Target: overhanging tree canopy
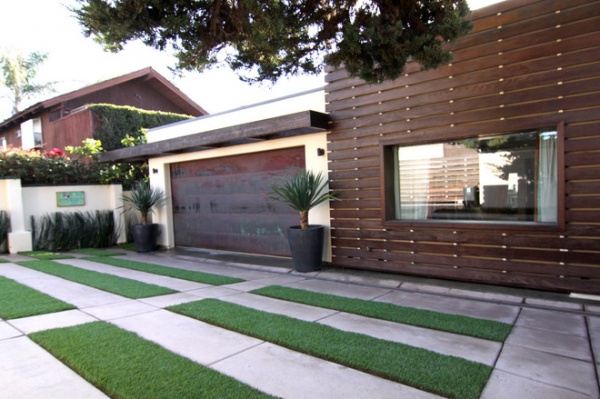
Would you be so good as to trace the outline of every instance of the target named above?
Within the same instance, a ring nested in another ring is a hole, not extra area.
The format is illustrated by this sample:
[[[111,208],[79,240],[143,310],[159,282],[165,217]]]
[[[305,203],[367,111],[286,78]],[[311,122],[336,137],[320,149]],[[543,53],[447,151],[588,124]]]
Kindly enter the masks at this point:
[[[442,45],[464,35],[469,31],[471,24],[466,18],[469,12],[466,0],[187,0],[78,0],[79,7],[73,8],[87,36],[93,36],[109,50],[118,51],[129,41],[139,39],[149,46],[163,51],[172,45],[179,59],[176,68],[182,70],[200,70],[224,62],[239,73],[242,78],[249,81],[278,80],[281,76],[302,73],[318,73],[322,69],[324,61],[334,66],[344,65],[350,74],[372,83],[398,78],[410,58],[419,62],[424,69],[435,68],[451,60],[451,55]]]

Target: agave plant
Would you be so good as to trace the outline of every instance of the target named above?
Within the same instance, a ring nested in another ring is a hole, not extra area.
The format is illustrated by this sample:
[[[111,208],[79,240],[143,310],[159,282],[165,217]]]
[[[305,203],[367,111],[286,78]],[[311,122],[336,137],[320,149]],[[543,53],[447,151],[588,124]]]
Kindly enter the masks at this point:
[[[282,184],[275,184],[271,186],[272,192],[268,197],[284,203],[300,213],[300,223],[301,229],[308,229],[308,219],[309,211],[314,207],[326,201],[333,200],[337,200],[335,194],[326,190],[330,180],[324,178],[321,173],[315,174],[311,171],[304,171],[294,176],[288,181]]]
[[[143,182],[138,182],[132,186],[129,196],[122,197],[123,201],[131,205],[131,207],[140,212],[141,216],[141,224],[148,224],[148,214],[153,211],[154,208],[162,206],[166,202],[167,198],[166,198],[163,190],[159,188],[154,188],[150,187],[149,183]]]

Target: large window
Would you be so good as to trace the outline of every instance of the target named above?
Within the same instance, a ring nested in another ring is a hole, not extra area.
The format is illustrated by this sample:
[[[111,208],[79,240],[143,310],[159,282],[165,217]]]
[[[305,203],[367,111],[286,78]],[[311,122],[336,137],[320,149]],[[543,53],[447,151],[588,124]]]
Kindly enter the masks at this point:
[[[395,145],[386,147],[386,220],[411,221],[465,221],[548,224],[557,225],[559,216],[559,136],[556,127],[525,131],[490,137],[480,137],[417,145]]]

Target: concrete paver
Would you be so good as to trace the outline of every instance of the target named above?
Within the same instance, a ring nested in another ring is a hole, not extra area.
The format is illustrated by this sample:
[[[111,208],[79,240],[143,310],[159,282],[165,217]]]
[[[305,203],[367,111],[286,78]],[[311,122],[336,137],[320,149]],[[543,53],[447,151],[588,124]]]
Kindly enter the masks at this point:
[[[523,309],[516,323],[517,326],[538,329],[547,330],[585,337],[587,337],[587,330],[583,315],[539,309]]]
[[[227,358],[262,343],[263,341],[208,324],[191,318],[162,310],[152,312],[121,319],[112,320],[111,323],[126,330],[134,332],[142,337],[158,344],[173,352],[204,365],[209,365],[220,360]]]
[[[499,370],[495,370],[492,374],[485,389],[481,395],[481,399],[514,399],[518,398],[537,399],[591,399],[597,397],[584,394],[552,385],[539,382]]]
[[[3,340],[16,337],[22,335],[23,335],[23,333],[15,328],[11,325],[5,321],[0,321],[0,340]]]
[[[262,311],[283,315],[306,321],[314,321],[322,319],[338,312],[334,310],[327,309],[296,303],[245,293],[243,294],[226,296],[219,299],[221,300]]]
[[[86,313],[100,320],[104,320],[104,321],[126,317],[154,311],[159,308],[149,304],[134,300],[129,301],[92,307],[81,309]]]
[[[515,326],[506,342],[508,344],[525,347],[548,353],[552,353],[562,356],[592,362],[592,354],[590,348],[589,340],[585,337],[546,330],[528,328]]]
[[[348,284],[332,281],[313,279],[308,279],[306,280],[286,285],[290,287],[311,291],[334,295],[368,300],[379,297],[390,292],[390,289],[370,286],[364,286],[356,284]]]
[[[95,318],[79,310],[69,310],[60,312],[14,319],[7,322],[13,326],[26,334],[44,330],[63,327],[68,327],[88,323],[96,320]]]
[[[292,351],[270,343],[264,343],[240,354],[217,363],[211,366],[216,370],[278,397],[293,399],[320,398],[342,398],[355,399],[373,398],[384,399],[388,398],[433,399],[441,397],[377,377],[346,367]],[[255,367],[258,363],[262,367]]]
[[[458,357],[492,366],[495,362],[502,347],[501,343],[439,331],[406,325],[400,325],[396,323],[345,313],[339,313],[321,320],[318,323],[333,327],[340,330],[349,331],[362,334],[389,341],[397,342],[443,354]]]
[[[0,275],[10,278],[16,281],[68,303],[81,308],[119,302],[127,300],[127,298],[81,284],[70,281],[21,266],[10,264],[3,264],[0,268]]]
[[[160,286],[180,291],[186,291],[210,287],[210,285],[184,280],[174,278],[135,270],[97,263],[79,259],[58,260],[57,262],[88,270],[95,271],[120,277]]]
[[[542,383],[593,397],[598,397],[598,384],[595,373],[595,369],[592,363],[543,352],[528,348],[506,344],[503,349],[496,365],[496,370],[500,370]]]
[[[42,399],[75,398],[99,399],[108,397],[28,338],[24,336],[0,341],[0,397],[15,399]]]
[[[377,298],[377,301],[392,303],[398,305],[441,312],[445,313],[456,314],[479,318],[499,321],[512,324],[518,315],[519,311],[519,307],[473,300],[421,293],[400,291],[393,291],[384,296]]]

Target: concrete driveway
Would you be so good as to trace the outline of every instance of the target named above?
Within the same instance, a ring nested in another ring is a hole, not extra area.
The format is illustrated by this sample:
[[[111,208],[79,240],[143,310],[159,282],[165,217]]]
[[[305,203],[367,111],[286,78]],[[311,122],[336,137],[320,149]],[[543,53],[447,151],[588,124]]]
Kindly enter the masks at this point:
[[[600,302],[573,299],[566,295],[437,281],[366,272],[329,269],[307,274],[293,273],[289,260],[209,251],[176,250],[147,254],[128,253],[124,258],[168,266],[242,278],[244,282],[217,287],[100,264],[77,258],[63,260],[59,262],[171,288],[178,292],[162,296],[133,300],[16,265],[14,261],[32,259],[15,255],[2,256],[11,262],[0,264],[0,274],[76,306],[75,310],[18,319],[0,321],[0,398],[94,398],[106,396],[53,357],[26,336],[32,332],[102,320],[133,332],[166,348],[275,396],[287,398],[434,398],[438,396],[252,338],[169,312],[164,307],[205,298],[215,298],[270,312],[284,315],[467,359],[493,366],[494,370],[481,397],[486,399],[509,398],[572,399],[599,398],[598,365],[600,357]],[[506,342],[500,343],[374,319],[321,308],[281,301],[250,294],[251,290],[270,285],[282,285],[308,290],[506,322],[514,326]]]

